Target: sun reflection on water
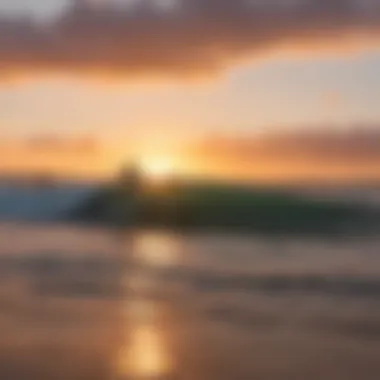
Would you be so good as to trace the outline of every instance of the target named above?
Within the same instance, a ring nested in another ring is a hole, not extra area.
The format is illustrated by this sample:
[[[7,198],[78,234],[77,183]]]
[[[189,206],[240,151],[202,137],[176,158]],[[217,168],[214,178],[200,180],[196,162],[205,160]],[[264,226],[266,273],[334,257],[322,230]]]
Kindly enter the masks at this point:
[[[165,333],[158,325],[157,321],[159,314],[152,302],[141,300],[135,300],[130,302],[127,309],[127,314],[129,330],[129,339],[120,351],[118,361],[118,371],[121,375],[130,376],[140,379],[150,379],[162,376],[170,371],[171,367],[169,352],[168,351]]]
[[[173,368],[172,356],[169,349],[169,335],[167,329],[163,328],[163,314],[162,305],[149,295],[149,290],[160,288],[160,283],[154,275],[154,270],[175,264],[178,255],[178,244],[174,238],[158,234],[141,234],[134,237],[131,253],[133,264],[127,267],[122,283],[125,291],[125,297],[123,303],[123,315],[125,327],[125,338],[124,343],[119,352],[117,360],[117,370],[119,378],[148,379],[156,379],[168,374]]]
[[[151,233],[147,234],[142,234],[136,237],[135,244],[133,245],[134,257],[138,263],[156,267],[166,267],[175,265],[179,258],[179,252],[180,252],[178,239],[171,235],[156,233]]]

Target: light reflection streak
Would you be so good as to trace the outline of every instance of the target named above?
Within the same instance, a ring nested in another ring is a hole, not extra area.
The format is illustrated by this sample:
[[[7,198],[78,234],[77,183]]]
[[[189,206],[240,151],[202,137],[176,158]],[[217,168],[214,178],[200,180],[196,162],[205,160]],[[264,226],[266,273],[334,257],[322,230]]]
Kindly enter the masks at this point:
[[[169,267],[174,265],[178,262],[180,249],[179,248],[179,241],[175,237],[175,236],[157,233],[144,233],[146,234],[137,235],[136,238],[133,251],[135,257],[134,258],[137,264],[141,264],[156,267]]]
[[[157,379],[170,373],[174,366],[169,350],[169,335],[167,330],[162,327],[163,318],[161,305],[149,295],[149,291],[158,289],[160,285],[154,274],[155,269],[174,265],[178,257],[178,244],[175,238],[159,234],[138,234],[133,238],[132,251],[126,253],[132,255],[121,284],[124,288],[123,315],[125,335],[123,344],[118,354],[117,363],[118,379]]]

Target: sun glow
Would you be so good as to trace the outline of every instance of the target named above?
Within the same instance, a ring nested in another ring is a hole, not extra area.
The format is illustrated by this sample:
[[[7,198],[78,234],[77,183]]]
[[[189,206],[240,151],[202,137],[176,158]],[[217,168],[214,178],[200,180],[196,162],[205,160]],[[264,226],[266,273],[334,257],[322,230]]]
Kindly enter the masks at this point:
[[[131,265],[123,277],[121,283],[125,291],[125,299],[122,305],[122,318],[125,318],[125,336],[116,358],[116,370],[121,379],[131,379],[146,380],[161,379],[169,377],[175,366],[170,345],[171,333],[170,328],[166,321],[167,316],[166,309],[161,302],[151,296],[164,285],[155,271],[162,267],[168,267],[176,262],[176,254],[180,247],[174,236],[168,236],[155,233],[134,234],[132,247],[128,243],[127,247]]]
[[[161,181],[167,179],[171,176],[175,174],[175,166],[172,160],[168,158],[158,157],[152,157],[148,158],[145,158],[140,161],[140,165],[143,172],[149,179]]]

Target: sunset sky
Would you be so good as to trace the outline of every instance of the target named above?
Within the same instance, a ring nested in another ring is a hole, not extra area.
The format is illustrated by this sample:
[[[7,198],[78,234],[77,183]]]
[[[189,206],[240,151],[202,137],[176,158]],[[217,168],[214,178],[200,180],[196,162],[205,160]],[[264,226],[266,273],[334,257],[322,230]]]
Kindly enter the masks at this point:
[[[242,177],[299,176],[370,178],[380,176],[380,3],[375,0],[294,0],[290,1],[206,0],[184,0],[176,2],[118,1],[118,6],[107,0],[78,1],[76,7],[64,0],[2,0],[0,4],[0,97],[1,170],[9,172],[43,169],[68,173],[103,173],[111,171],[124,159],[133,156],[152,156],[169,155],[187,168],[217,168],[223,161],[225,170]]]

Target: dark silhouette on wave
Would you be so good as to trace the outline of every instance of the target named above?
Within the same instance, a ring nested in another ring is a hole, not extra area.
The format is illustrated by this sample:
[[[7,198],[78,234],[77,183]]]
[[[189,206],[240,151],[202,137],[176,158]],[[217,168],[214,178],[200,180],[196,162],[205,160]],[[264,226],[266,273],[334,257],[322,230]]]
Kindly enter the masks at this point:
[[[181,229],[244,231],[266,233],[327,233],[368,232],[378,227],[380,219],[377,212],[343,202],[306,199],[296,195],[279,191],[259,189],[241,185],[195,181],[169,181],[158,191],[153,191],[149,185],[144,184],[144,178],[136,168],[131,167],[123,171],[118,180],[100,190],[73,212],[69,213],[68,219],[77,222],[126,227],[130,226]]]

